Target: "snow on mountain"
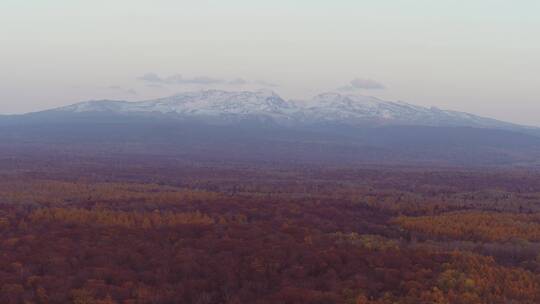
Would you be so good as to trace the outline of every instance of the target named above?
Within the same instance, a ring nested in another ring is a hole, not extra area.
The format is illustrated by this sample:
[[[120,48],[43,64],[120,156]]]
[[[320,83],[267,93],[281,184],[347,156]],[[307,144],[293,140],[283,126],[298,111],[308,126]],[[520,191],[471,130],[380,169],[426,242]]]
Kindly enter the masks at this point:
[[[79,113],[86,112],[110,112],[120,114],[137,114],[150,113],[173,114],[183,117],[218,117],[224,119],[245,118],[266,118],[278,121],[288,120],[297,109],[294,104],[284,100],[272,91],[263,90],[252,92],[247,91],[233,92],[214,90],[183,93],[159,99],[135,102],[117,101],[88,101],[57,109],[54,111]]]
[[[52,110],[54,111],[78,113],[89,112],[106,112],[120,114],[169,114],[176,115],[180,118],[196,118],[228,120],[256,119],[278,123],[317,124],[323,123],[357,125],[373,124],[378,125],[401,125],[448,126],[465,126],[510,129],[520,126],[466,113],[423,107],[401,102],[386,101],[373,97],[332,93],[321,94],[309,100],[286,101],[274,92],[266,90],[251,92],[247,91],[233,92],[214,90],[204,91],[183,93],[164,98],[137,102],[115,101],[104,100],[100,101],[88,101]]]
[[[390,124],[420,125],[433,126],[456,126],[489,127],[508,128],[517,127],[516,125],[467,113],[443,110],[433,107],[429,108],[410,104],[400,101],[394,102],[382,100],[374,97],[353,95],[344,95],[337,93],[325,93],[319,95],[308,101],[299,102],[302,108],[302,115],[305,120],[317,122],[327,122],[332,123],[337,122],[351,124],[377,124],[381,125]]]

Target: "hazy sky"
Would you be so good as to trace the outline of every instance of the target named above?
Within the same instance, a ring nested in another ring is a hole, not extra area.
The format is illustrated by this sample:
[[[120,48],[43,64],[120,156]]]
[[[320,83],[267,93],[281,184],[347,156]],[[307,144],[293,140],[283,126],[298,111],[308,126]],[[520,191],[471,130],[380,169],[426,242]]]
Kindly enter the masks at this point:
[[[0,0],[0,113],[18,113],[43,109],[84,100],[109,98],[135,100],[170,95],[180,91],[216,88],[232,90],[270,87],[285,98],[307,98],[324,91],[338,90],[424,105],[465,111],[521,123],[540,125],[540,1],[534,0],[212,0]]]

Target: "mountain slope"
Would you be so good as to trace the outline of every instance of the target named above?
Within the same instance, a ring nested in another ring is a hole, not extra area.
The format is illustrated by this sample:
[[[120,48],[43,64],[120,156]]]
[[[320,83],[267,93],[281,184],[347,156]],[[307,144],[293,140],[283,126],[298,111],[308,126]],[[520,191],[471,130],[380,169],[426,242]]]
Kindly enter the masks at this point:
[[[193,118],[222,121],[255,120],[269,120],[280,123],[290,120],[293,112],[297,111],[295,105],[284,100],[279,96],[271,91],[241,92],[232,92],[213,90],[202,91],[179,94],[164,98],[137,102],[113,101],[105,100],[84,102],[46,112],[67,113],[80,113],[97,112],[129,115],[160,114],[175,115],[179,118]]]
[[[519,128],[519,126],[513,124],[482,117],[466,113],[442,110],[434,107],[430,108],[418,106],[402,102],[394,102],[386,101],[373,97],[350,95],[343,95],[336,93],[326,93],[317,96],[309,101],[301,102],[303,112],[305,119],[322,122],[329,122],[333,123],[337,122],[351,124],[400,125],[448,126],[458,126],[479,127],[509,129]]]
[[[482,165],[515,165],[540,166],[540,137],[531,135],[538,130],[464,113],[421,107],[399,102],[390,102],[371,97],[325,93],[306,101],[286,101],[273,92],[227,92],[213,90],[180,94],[165,98],[138,102],[114,101],[90,101],[37,113],[0,117],[0,157],[13,157],[7,151],[16,151],[14,155],[51,153],[56,157],[65,154],[96,156],[118,155],[122,157],[134,154],[146,157],[192,161],[298,163],[309,162],[345,165],[360,164],[410,164],[475,166]]]
[[[213,90],[206,91],[184,93],[164,98],[137,102],[115,101],[89,101],[48,111],[45,113],[90,113],[94,112],[127,115],[153,115],[160,114],[181,119],[195,119],[207,121],[226,122],[237,122],[243,120],[261,121],[287,125],[339,124],[343,125],[372,126],[397,125],[451,126],[492,128],[514,130],[526,128],[513,124],[465,113],[417,106],[402,102],[391,102],[372,97],[331,93],[321,94],[310,100],[300,101],[286,101],[272,91],[240,92],[232,92]]]

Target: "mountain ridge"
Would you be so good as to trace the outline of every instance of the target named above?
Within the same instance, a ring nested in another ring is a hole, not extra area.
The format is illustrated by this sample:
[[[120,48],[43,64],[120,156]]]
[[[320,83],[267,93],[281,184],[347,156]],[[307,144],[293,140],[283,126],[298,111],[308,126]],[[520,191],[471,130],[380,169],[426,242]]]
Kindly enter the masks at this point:
[[[0,117],[0,151],[19,151],[16,153],[73,153],[92,157],[102,155],[139,155],[147,157],[173,159],[201,162],[240,162],[248,164],[267,163],[309,163],[338,165],[363,164],[396,164],[468,166],[525,166],[540,167],[540,132],[536,129],[465,113],[418,106],[403,102],[386,101],[373,97],[334,93],[322,93],[309,100],[285,100],[271,91],[235,92],[212,90],[178,94],[167,97],[136,102],[105,100],[88,101],[54,109],[22,115]]]
[[[285,100],[273,91],[268,90],[235,92],[218,90],[203,90],[177,94],[162,98],[138,101],[104,100],[87,101],[44,111],[26,114],[31,115],[49,113],[63,114],[74,113],[102,113],[126,115],[157,115],[162,114],[181,119],[200,119],[208,121],[233,122],[244,120],[251,120],[284,125],[307,125],[330,124],[359,126],[366,125],[376,126],[395,125],[445,126],[492,128],[509,130],[530,129],[536,128],[502,121],[468,113],[441,109],[434,107],[424,107],[400,101],[387,101],[374,97],[333,92],[322,93],[308,100]]]

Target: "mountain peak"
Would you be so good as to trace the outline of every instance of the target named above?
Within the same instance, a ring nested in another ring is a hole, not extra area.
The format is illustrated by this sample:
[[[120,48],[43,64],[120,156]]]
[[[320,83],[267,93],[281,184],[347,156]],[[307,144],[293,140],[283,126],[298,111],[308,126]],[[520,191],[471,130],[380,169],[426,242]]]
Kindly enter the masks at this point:
[[[328,92],[317,95],[309,100],[286,101],[273,91],[264,89],[255,91],[241,91],[235,92],[220,90],[204,90],[192,92],[184,92],[163,98],[133,102],[109,100],[97,100],[84,102],[53,110],[55,111],[79,113],[84,112],[108,112],[116,114],[128,115],[149,113],[158,114],[171,114],[180,119],[194,119],[235,121],[248,119],[269,122],[308,125],[324,123],[351,125],[408,125],[431,126],[461,126],[491,128],[513,129],[519,126],[462,112],[450,111],[413,105],[400,101],[395,102],[382,100],[376,97]]]

